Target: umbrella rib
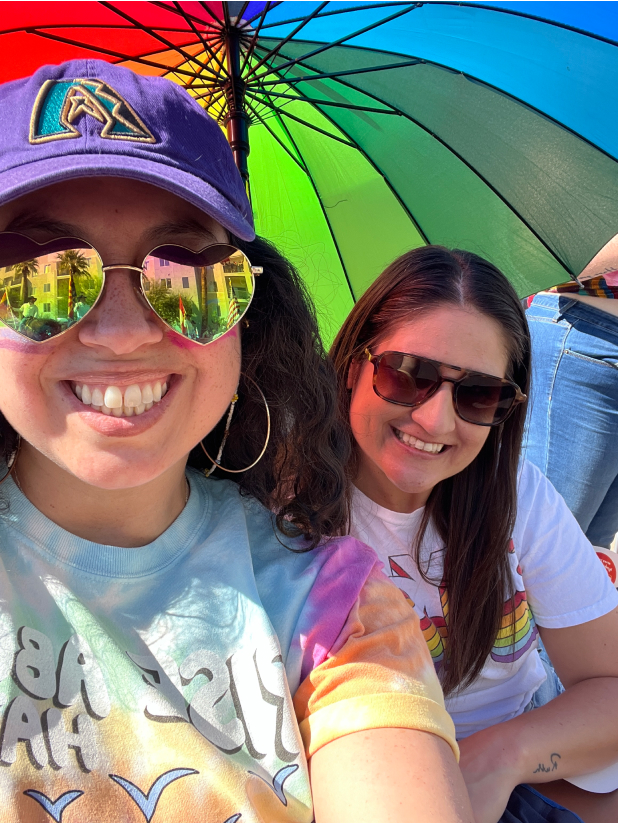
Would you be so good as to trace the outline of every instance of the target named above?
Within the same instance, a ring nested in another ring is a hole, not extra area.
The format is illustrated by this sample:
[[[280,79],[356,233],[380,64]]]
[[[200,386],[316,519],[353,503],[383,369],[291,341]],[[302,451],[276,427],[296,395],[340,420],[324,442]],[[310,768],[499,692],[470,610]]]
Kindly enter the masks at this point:
[[[281,140],[268,125],[264,118],[258,113],[250,103],[247,103],[247,106],[254,115],[267,130],[269,133],[300,169],[306,174],[308,174],[307,169],[299,162],[298,158],[294,156]]]
[[[273,10],[275,8],[283,2],[283,0],[278,0],[278,2],[271,2],[267,5],[269,5],[269,11]],[[248,24],[252,24],[254,20],[261,16],[261,12],[258,12],[246,21]]]
[[[510,15],[517,16],[551,25],[557,27],[572,31],[607,43],[611,45],[618,45],[618,41],[613,40],[604,36],[564,23],[513,9],[495,7],[487,4],[466,2],[444,2],[443,5],[450,5],[472,7]]]
[[[288,117],[298,123],[329,138],[348,146],[354,149],[355,145],[312,124],[292,114],[288,111],[277,106],[273,103],[271,103],[271,109],[279,115]],[[254,98],[257,97],[255,93],[251,92],[246,92]]]
[[[88,46],[83,43],[66,38],[61,36],[35,30],[30,31],[37,36],[66,44],[89,49],[89,50],[115,57],[122,61],[129,61],[163,70],[165,72],[178,73],[191,77],[195,77],[195,72],[191,72],[178,68],[171,67],[142,57],[129,55],[118,52],[98,46]]]
[[[139,23],[125,12],[115,8],[111,3],[100,0],[100,5],[112,11],[122,17],[134,26],[136,29],[144,31],[171,50],[175,51],[184,57],[189,62],[193,62],[204,70],[212,73],[212,69],[195,57],[187,54],[182,47],[177,46],[162,36],[157,33],[151,28],[143,25]]]
[[[217,21],[218,25],[190,14],[184,10],[180,12],[176,9],[159,0],[150,0],[150,4],[173,14],[181,16],[184,20],[190,18],[195,22],[219,32],[222,24],[214,14],[208,10]]]
[[[239,72],[241,77],[255,49],[258,37],[266,16],[271,7],[271,2],[266,2],[263,9],[257,26],[255,27],[254,32],[249,45],[247,49]]]
[[[428,62],[422,59],[416,59],[404,62],[379,66],[368,67],[361,69],[346,70],[341,72],[321,73],[299,77],[287,77],[274,80],[266,80],[260,81],[260,86],[269,86],[287,84],[291,85],[298,83],[332,78],[336,79],[340,77],[409,67]],[[310,68],[305,66],[298,61],[295,67],[302,65],[303,68]],[[258,81],[256,77],[250,84]],[[273,71],[278,69],[274,66]],[[319,70],[310,69],[314,72]]]
[[[217,54],[207,41],[198,30],[190,16],[186,14],[178,2],[174,2],[174,4],[178,9],[179,13],[194,32],[211,58],[211,59],[215,61],[219,67],[219,70],[227,76],[228,74],[227,69],[219,59]],[[214,76],[218,78],[219,74],[213,72]]]
[[[169,6],[165,3],[160,2],[160,0],[149,0],[150,5],[170,12],[170,14],[176,14],[183,18],[183,20],[188,20],[189,18],[202,26],[206,26],[216,32],[220,32],[223,24],[216,15],[212,15],[218,23],[212,23],[208,20],[204,20],[196,15],[184,10],[184,8],[181,13],[176,9]]]
[[[203,2],[203,0],[200,0],[199,5],[206,11],[210,14],[213,19],[217,21],[221,28],[224,28],[224,20],[221,20],[217,14],[210,8],[207,2]],[[224,11],[226,10],[226,6],[227,5],[223,4]]]
[[[277,67],[277,71],[281,72],[289,66],[295,65],[299,62],[310,58],[342,44],[363,34],[373,30],[416,9],[423,4],[419,2],[415,2],[387,17],[379,21],[338,39],[338,40],[323,45],[299,57]],[[261,75],[257,75],[256,80],[259,80],[271,73],[267,71]]]
[[[346,14],[357,11],[364,11],[368,9],[392,7],[397,6],[408,5],[408,0],[404,0],[404,2],[383,2],[373,3],[361,6],[349,7],[327,11],[319,15],[320,19],[329,16],[342,14]],[[299,17],[281,21],[276,21],[266,24],[265,28],[277,27],[298,22],[304,19],[303,17]]]
[[[276,56],[282,47],[313,19],[317,16],[322,9],[328,5],[328,2],[323,2],[308,16],[290,33],[274,47],[271,51],[261,58],[255,66],[253,66],[244,79],[248,81],[251,76],[270,58]]]
[[[243,19],[243,16],[249,4],[249,0],[245,0],[239,12],[236,16],[236,21],[238,24],[238,21]]]
[[[383,114],[400,116],[400,112],[392,107],[388,109],[356,105],[347,103],[307,98],[309,97],[298,95],[291,95],[280,92],[273,92],[269,90],[267,96],[272,97],[283,98],[299,102],[307,102],[319,106],[323,105],[344,108],[350,110],[355,110]]]
[[[104,26],[100,24],[81,23],[76,25],[70,22],[62,23],[55,23],[47,25],[42,24],[38,26],[23,26],[7,29],[0,29],[0,35],[24,32],[29,33],[35,33],[40,29],[50,30],[72,28],[100,30],[104,29],[132,31],[135,27],[120,23],[106,23]],[[157,29],[168,32],[183,33],[187,33],[185,28],[177,28],[169,26],[162,26]]]
[[[315,181],[308,167],[307,166],[306,172],[320,206],[341,266],[353,301],[356,302],[356,298],[344,260],[332,226],[316,185]],[[276,115],[281,125],[295,149],[299,157],[303,157],[300,151],[297,144],[288,128],[280,117]]]

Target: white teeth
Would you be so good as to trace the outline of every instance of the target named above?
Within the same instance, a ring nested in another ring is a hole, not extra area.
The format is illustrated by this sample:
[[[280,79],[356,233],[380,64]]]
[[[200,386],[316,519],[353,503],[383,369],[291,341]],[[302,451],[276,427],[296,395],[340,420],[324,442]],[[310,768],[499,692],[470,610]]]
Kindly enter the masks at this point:
[[[81,400],[84,405],[91,405],[92,410],[117,417],[139,415],[151,409],[155,403],[159,402],[169,389],[166,382],[156,381],[152,384],[141,385],[133,384],[123,389],[113,385],[107,386],[104,391],[98,387],[91,388],[84,384],[73,384],[73,392]]]
[[[122,409],[123,403],[122,393],[118,387],[114,386],[109,386],[106,390],[104,397],[104,403],[107,408],[112,409]]]
[[[444,447],[444,444],[438,443],[427,443],[419,439],[405,433],[395,428],[396,437],[407,445],[413,446],[416,449],[436,454],[441,452]]]
[[[135,408],[142,402],[142,393],[139,385],[133,384],[125,389],[124,398],[124,404],[126,407]]]

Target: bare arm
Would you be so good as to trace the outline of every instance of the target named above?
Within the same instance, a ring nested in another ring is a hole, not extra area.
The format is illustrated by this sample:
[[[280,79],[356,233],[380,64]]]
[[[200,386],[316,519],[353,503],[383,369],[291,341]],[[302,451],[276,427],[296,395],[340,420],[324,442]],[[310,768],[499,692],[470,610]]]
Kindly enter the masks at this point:
[[[462,776],[450,746],[441,738],[422,731],[393,728],[357,732],[337,739],[318,750],[310,760],[311,777],[316,823],[358,823],[362,821],[381,823],[472,823],[474,819]]]
[[[542,783],[596,771],[618,760],[618,610],[579,626],[561,629],[542,629],[541,634],[549,656],[566,689],[565,693],[543,707],[473,735],[460,743],[462,768],[478,823],[495,823],[499,818],[513,788],[520,783]],[[491,785],[494,792],[488,794]]]

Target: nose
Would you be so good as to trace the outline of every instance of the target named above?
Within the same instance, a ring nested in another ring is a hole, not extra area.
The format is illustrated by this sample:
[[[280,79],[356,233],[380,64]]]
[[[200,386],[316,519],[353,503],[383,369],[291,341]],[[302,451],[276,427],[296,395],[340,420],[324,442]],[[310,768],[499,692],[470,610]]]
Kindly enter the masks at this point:
[[[122,269],[111,269],[106,271],[104,288],[98,303],[83,319],[78,327],[79,342],[92,347],[104,347],[117,355],[123,355],[131,353],[143,345],[152,345],[162,341],[164,332],[163,324],[144,300],[137,287],[138,274]]]
[[[454,386],[450,383],[443,383],[433,396],[422,404],[411,411],[412,420],[420,426],[428,433],[437,437],[452,433],[456,426],[456,414],[453,401],[453,394]]]

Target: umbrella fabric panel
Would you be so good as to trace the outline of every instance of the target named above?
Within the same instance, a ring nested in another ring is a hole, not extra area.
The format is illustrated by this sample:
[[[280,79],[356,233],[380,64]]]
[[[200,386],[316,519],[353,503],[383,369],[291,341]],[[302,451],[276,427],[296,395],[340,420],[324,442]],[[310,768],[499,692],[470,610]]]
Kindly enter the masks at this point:
[[[354,86],[371,95],[371,99],[392,106],[434,135],[460,158],[506,201],[535,234],[542,236],[550,250],[570,272],[579,273],[594,255],[614,234],[618,219],[618,167],[615,161],[576,136],[509,97],[455,73],[429,65],[420,65],[397,70],[398,83],[383,71],[349,76],[332,85],[345,96],[347,87]],[[363,67],[379,61],[392,62],[397,56],[371,53],[367,50],[333,48],[304,62],[307,70],[329,73],[336,67]],[[330,107],[327,114],[347,132],[350,122],[358,122],[361,117],[354,112]],[[392,183],[414,216],[418,205],[409,201],[394,178]],[[286,44],[285,54],[294,57],[301,53],[306,44]],[[298,89],[310,96],[314,83],[298,83]],[[418,215],[419,224],[429,239],[434,240]],[[371,159],[383,170],[381,158],[374,153]],[[393,150],[383,143],[382,153]]]
[[[258,124],[251,127],[252,152],[249,157],[252,200],[257,233],[269,239],[298,269],[315,303],[325,344],[329,345],[353,305],[353,300],[331,232],[315,194],[310,178],[272,137],[264,125]]]
[[[548,28],[546,23],[523,16],[482,8],[444,3],[425,3],[390,22],[386,22],[346,42],[349,47],[383,50],[391,55],[416,57],[451,68],[496,87],[542,111],[613,155],[618,156],[615,135],[618,129],[618,107],[608,105],[608,94],[614,94],[610,78],[618,76],[618,46],[560,26]],[[386,19],[396,12],[397,8],[385,7],[330,15],[311,20],[296,37],[308,41],[298,55],[311,52],[322,43],[328,43]],[[262,30],[265,38],[283,37],[299,24],[272,26],[272,21],[292,16],[289,3],[283,3],[268,14],[269,25]],[[312,7],[318,4],[297,4]],[[402,5],[403,10],[413,4]]]

